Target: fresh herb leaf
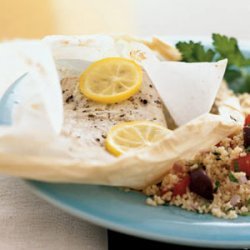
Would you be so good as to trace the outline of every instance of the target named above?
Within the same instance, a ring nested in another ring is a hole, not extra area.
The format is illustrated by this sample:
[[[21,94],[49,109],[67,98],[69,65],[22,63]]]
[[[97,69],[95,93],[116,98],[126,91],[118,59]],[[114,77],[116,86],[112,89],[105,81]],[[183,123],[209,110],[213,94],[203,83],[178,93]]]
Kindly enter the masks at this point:
[[[214,192],[218,192],[217,191],[221,184],[220,183],[217,179],[215,182],[215,187]]]
[[[218,34],[213,34],[213,43],[215,50],[219,56],[220,59],[224,58],[228,58],[228,65],[224,77],[227,82],[229,87],[236,93],[243,93],[247,92],[250,93],[250,59],[247,59],[240,50],[238,44],[237,40],[235,38],[231,38]]]
[[[239,172],[239,165],[237,160],[234,160],[233,163],[234,170],[235,172]]]
[[[213,44],[213,48],[207,48],[199,42],[196,43],[192,41],[186,42],[179,41],[176,45],[182,55],[182,61],[189,62],[213,62],[221,59],[228,58],[228,65],[224,77],[230,89],[231,89],[236,93],[250,93],[250,58],[246,58],[240,49],[237,40],[234,38],[223,35],[217,34],[212,34]]]
[[[238,179],[234,176],[232,172],[230,172],[229,175],[229,179],[231,182],[238,183]]]
[[[216,51],[219,55],[220,55],[221,59],[227,58],[228,60],[228,65],[234,65],[239,67],[247,64],[247,61],[242,53],[239,48],[237,40],[234,38],[230,38],[224,35],[217,34],[213,34],[212,36],[213,40],[213,44]]]
[[[220,156],[221,156],[220,152],[218,152],[215,151],[211,153],[216,157],[214,158],[218,161],[222,159],[221,158]]]
[[[250,93],[250,68],[249,66],[239,67],[233,65],[229,65],[226,70],[225,75],[224,77],[228,84],[229,88],[233,90],[236,93]]]
[[[250,212],[245,212],[240,214],[242,216],[249,216],[250,214]]]
[[[234,210],[234,208],[233,207],[225,209],[225,212],[228,212]]]
[[[250,205],[250,199],[247,200],[247,205]]]
[[[215,151],[211,152],[216,156],[220,156],[222,154],[219,152]]]
[[[250,146],[246,148],[246,152],[248,152],[249,154],[250,150]]]
[[[176,46],[182,54],[182,60],[188,62],[209,62],[213,61],[214,55],[215,57],[215,52],[211,49],[205,49],[205,48],[200,42],[196,43],[192,42],[194,41],[190,41],[188,42],[178,42],[176,45]]]

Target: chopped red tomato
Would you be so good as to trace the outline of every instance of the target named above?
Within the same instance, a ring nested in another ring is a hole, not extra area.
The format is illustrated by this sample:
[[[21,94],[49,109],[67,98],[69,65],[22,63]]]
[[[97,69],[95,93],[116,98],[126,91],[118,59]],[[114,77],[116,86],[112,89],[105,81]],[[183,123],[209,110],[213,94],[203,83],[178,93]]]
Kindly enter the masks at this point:
[[[237,159],[233,160],[232,165],[233,170],[237,172],[238,171],[245,172],[248,178],[249,176],[250,178],[250,154],[245,155],[247,156],[240,157]]]
[[[188,187],[190,182],[190,178],[189,175],[186,175],[185,177],[176,184],[175,185],[173,189],[173,196],[182,195],[186,193],[187,191],[187,187]]]
[[[245,119],[245,123],[244,126],[250,126],[250,114],[248,115],[247,115]]]

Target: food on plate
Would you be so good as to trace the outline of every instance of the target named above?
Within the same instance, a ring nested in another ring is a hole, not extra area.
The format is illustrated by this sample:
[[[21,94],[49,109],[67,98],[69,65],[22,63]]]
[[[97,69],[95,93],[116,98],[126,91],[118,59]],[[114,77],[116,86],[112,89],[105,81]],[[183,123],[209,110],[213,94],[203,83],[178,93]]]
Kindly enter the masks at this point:
[[[239,214],[248,214],[249,186],[249,111],[249,93],[237,94],[248,88],[246,78],[237,75],[240,89],[235,87],[236,81],[231,79],[228,72],[232,73],[233,67],[238,66],[236,71],[241,73],[248,62],[239,49],[236,40],[218,35],[214,35],[214,48],[206,49],[199,43],[189,42],[179,42],[176,48],[155,37],[150,41],[124,36],[92,35],[94,36],[51,36],[39,41],[21,41],[5,42],[0,45],[0,80],[8,85],[27,72],[27,77],[22,79],[18,98],[10,115],[12,122],[11,126],[0,126],[0,172],[30,179],[55,182],[98,184],[125,187],[139,190],[148,195],[147,203],[152,205],[171,204],[202,213],[211,213],[216,216],[227,218],[234,218]],[[226,70],[225,82],[223,76]]]
[[[219,90],[212,110],[216,113],[219,110],[228,113],[224,108],[236,101],[241,104],[242,111],[245,115],[245,121],[240,131],[224,138],[218,143],[212,146],[209,150],[197,152],[196,156],[192,159],[176,162],[160,183],[149,186],[143,192],[150,196],[147,200],[147,203],[154,206],[165,204],[176,205],[188,210],[200,213],[210,213],[215,216],[230,219],[235,218],[239,215],[246,215],[250,214],[250,156],[249,151],[250,139],[250,132],[249,128],[250,120],[249,110],[250,106],[249,83],[246,68],[250,61],[243,55],[238,46],[236,39],[217,34],[213,34],[213,48],[206,49],[201,43],[189,42],[178,42],[177,47],[182,54],[182,60],[189,62],[213,61],[224,58],[228,58],[228,64],[225,75],[225,80]],[[220,106],[224,101],[225,107]]]
[[[250,155],[244,145],[243,135],[242,130],[237,133],[225,138],[217,144],[211,147],[211,149],[197,154],[192,160],[176,162],[173,167],[160,183],[148,187],[144,189],[144,193],[152,197],[147,199],[147,203],[153,205],[158,205],[167,204],[179,206],[185,209],[199,213],[210,213],[215,216],[229,219],[236,218],[237,214],[246,215],[249,213],[250,189]]]

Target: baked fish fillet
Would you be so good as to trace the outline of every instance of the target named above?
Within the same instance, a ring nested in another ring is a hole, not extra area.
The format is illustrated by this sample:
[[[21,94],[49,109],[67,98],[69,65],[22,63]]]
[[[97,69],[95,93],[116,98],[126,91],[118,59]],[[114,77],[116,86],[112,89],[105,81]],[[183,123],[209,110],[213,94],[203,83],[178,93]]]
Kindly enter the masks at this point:
[[[153,121],[166,127],[166,123],[163,111],[163,106],[156,90],[145,72],[144,71],[143,81],[141,89],[138,93],[127,100],[120,103],[112,104],[102,104],[89,100],[80,93],[78,85],[79,77],[66,77],[61,80],[64,104],[64,123],[62,131],[63,135],[70,137],[77,141],[81,146],[98,147],[103,147],[107,133],[112,126],[120,122],[128,121],[143,120]]]

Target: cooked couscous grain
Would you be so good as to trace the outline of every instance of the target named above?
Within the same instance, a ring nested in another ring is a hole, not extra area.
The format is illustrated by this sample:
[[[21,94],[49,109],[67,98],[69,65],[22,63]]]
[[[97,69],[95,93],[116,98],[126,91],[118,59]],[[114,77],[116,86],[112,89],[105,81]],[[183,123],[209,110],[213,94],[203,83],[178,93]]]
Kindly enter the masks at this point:
[[[147,204],[155,206],[166,203],[172,205],[178,206],[189,211],[193,211],[201,214],[206,213],[210,213],[217,217],[232,219],[237,218],[238,215],[246,215],[250,214],[250,162],[248,159],[244,168],[239,169],[239,165],[238,159],[250,156],[247,150],[244,146],[243,131],[226,138],[206,152],[201,152],[196,155],[193,160],[184,162],[179,162],[174,165],[168,174],[164,177],[160,183],[147,187],[142,191],[149,196],[146,201]],[[197,182],[201,180],[201,188],[204,192],[208,192],[210,181],[212,186],[212,199],[203,198],[201,190],[195,190],[196,186],[189,183],[195,180]],[[250,112],[250,94],[245,94],[238,97],[246,114]],[[208,185],[206,190],[202,185]],[[249,173],[247,169],[249,167]]]

